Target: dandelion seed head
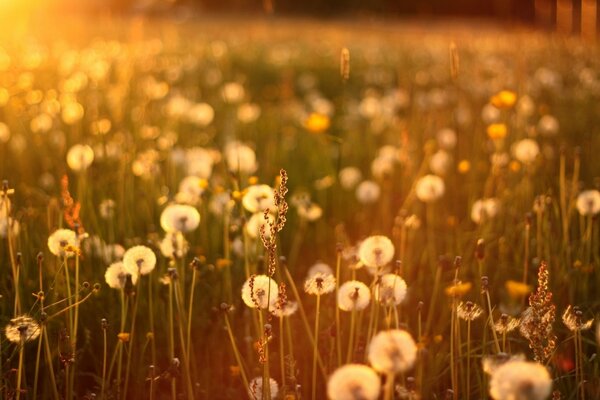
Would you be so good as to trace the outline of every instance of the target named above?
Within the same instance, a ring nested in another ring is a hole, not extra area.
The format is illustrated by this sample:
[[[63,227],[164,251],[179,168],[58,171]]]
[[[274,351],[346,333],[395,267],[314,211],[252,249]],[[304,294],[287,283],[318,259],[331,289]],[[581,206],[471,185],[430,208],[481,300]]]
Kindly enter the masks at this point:
[[[307,278],[304,283],[304,289],[306,293],[314,295],[321,295],[326,294],[332,292],[335,288],[336,281],[334,275],[319,272]]]
[[[439,147],[446,150],[451,150],[455,148],[457,141],[457,134],[453,129],[449,128],[443,128],[437,132],[436,137],[437,142]]]
[[[354,280],[343,283],[338,290],[337,302],[340,309],[344,311],[352,311],[354,310],[359,311],[364,309],[370,304],[371,295],[369,287],[362,282]]]
[[[67,163],[69,167],[72,171],[79,172],[86,170],[92,163],[94,159],[94,152],[92,148],[88,145],[76,144],[70,148],[67,154]]]
[[[457,313],[458,317],[466,321],[472,321],[480,317],[483,313],[483,309],[478,305],[472,302],[469,301],[465,302],[460,302],[457,307]]]
[[[193,147],[186,150],[185,155],[185,163],[186,171],[188,176],[195,176],[204,179],[209,179],[212,174],[213,167],[215,160],[215,155],[208,149],[201,147]]]
[[[480,224],[485,221],[492,219],[497,215],[500,209],[500,201],[496,198],[477,199],[473,205],[471,209],[471,220],[477,224]]]
[[[445,185],[443,179],[438,176],[429,174],[422,177],[416,182],[415,189],[415,193],[418,199],[426,203],[430,203],[434,202],[439,199],[444,195],[445,189]]]
[[[250,147],[240,142],[234,141],[226,145],[224,153],[226,162],[229,170],[235,173],[250,174],[254,173],[258,168],[255,151]]]
[[[239,121],[245,124],[251,123],[255,121],[260,117],[261,113],[261,109],[259,105],[254,103],[242,103],[238,108],[237,113],[237,117]]]
[[[374,298],[383,305],[392,306],[398,305],[403,302],[406,297],[407,291],[407,284],[399,275],[390,273],[383,275],[377,280],[373,289]]]
[[[21,315],[10,320],[10,321],[5,328],[5,333],[8,340],[13,343],[23,343],[35,340],[40,336],[40,325],[32,318],[27,315]]]
[[[243,285],[241,291],[242,299],[247,306],[251,308],[270,309],[275,305],[278,297],[279,289],[277,283],[272,279],[266,275],[252,275]]]
[[[403,330],[396,329],[386,330],[380,332],[374,336],[368,346],[368,359],[373,368],[377,371],[383,373],[398,373],[407,371],[413,366],[416,360],[417,352],[417,347],[415,341],[409,333]]]
[[[245,228],[246,232],[250,238],[255,239],[259,238],[260,234],[261,227],[265,226],[264,227],[265,238],[269,239],[271,235],[269,227],[269,223],[275,223],[275,218],[271,213],[267,214],[267,219],[265,219],[265,214],[262,212],[257,212],[250,217],[246,223]]]
[[[256,377],[249,382],[249,386],[248,390],[249,396],[251,400],[263,400],[263,377]],[[278,384],[274,379],[270,378],[269,380],[270,386],[270,395],[272,399],[276,399],[279,392],[279,388]]]
[[[379,199],[381,191],[380,186],[376,182],[369,180],[365,180],[360,183],[356,188],[355,194],[358,201],[362,204],[371,204],[375,202]]]
[[[213,121],[215,113],[213,107],[207,103],[202,102],[192,105],[187,111],[187,118],[189,122],[197,126],[202,128],[207,126]]]
[[[520,319],[512,317],[507,314],[502,314],[498,321],[494,324],[494,328],[498,333],[503,334],[509,333],[518,328],[520,324]]]
[[[114,263],[109,266],[105,272],[105,281],[111,288],[116,289],[124,289],[126,285],[127,281],[127,276],[131,276],[132,283],[135,285],[137,281],[138,277],[138,273],[130,274],[125,268],[123,262],[119,261]]]
[[[248,211],[252,213],[257,213],[262,212],[266,209],[269,209],[271,213],[276,211],[274,192],[273,188],[264,184],[256,184],[258,185],[253,185],[247,188],[242,200],[243,207]]]
[[[385,236],[379,235],[367,237],[360,245],[358,251],[358,258],[366,267],[378,269],[386,265],[392,261],[395,251],[394,246],[391,240]]]
[[[381,391],[381,384],[380,379],[376,372],[371,368],[365,365],[359,364],[346,364],[335,370],[329,378],[327,384],[327,395],[330,400],[374,400],[378,399]]]
[[[58,229],[51,234],[48,239],[48,247],[51,253],[59,257],[71,257],[75,255],[75,252],[71,250],[77,248],[79,245],[79,240],[77,234],[73,230],[67,229]]]
[[[201,202],[201,198],[205,190],[207,182],[206,179],[201,178],[197,176],[187,176],[180,181],[178,188],[178,192],[176,196],[176,200],[178,203],[182,203],[190,205],[197,205]]]
[[[142,245],[138,245],[128,249],[124,254],[123,258],[123,262],[125,270],[132,275],[137,274],[146,275],[152,272],[156,265],[156,256],[150,248]]]
[[[512,150],[513,154],[516,160],[526,165],[534,162],[540,152],[540,148],[537,142],[532,139],[527,138],[519,141],[512,145]]]
[[[600,211],[600,191],[596,190],[587,190],[581,192],[578,196],[576,200],[576,207],[579,213],[584,216],[592,216],[598,214]]]
[[[339,175],[339,182],[343,189],[347,190],[351,190],[361,181],[362,177],[362,173],[358,168],[351,166],[344,168],[340,170]]]
[[[160,224],[165,232],[180,232],[185,233],[193,231],[200,225],[200,215],[196,208],[192,206],[183,204],[170,204],[162,211],[160,219]]]
[[[550,396],[552,387],[552,381],[547,369],[542,365],[537,363],[524,361],[510,361],[497,368],[492,374],[489,385],[489,392],[492,398],[496,400],[545,400]]]
[[[444,176],[447,174],[453,164],[453,160],[451,154],[444,150],[439,150],[434,153],[431,157],[429,164],[430,169],[435,175]]]
[[[176,258],[180,259],[184,257],[189,250],[189,243],[181,232],[167,232],[165,236],[161,241],[159,245],[160,250],[163,256],[169,258]]]
[[[583,314],[581,310],[577,307],[572,307],[570,304],[565,310],[562,315],[562,320],[564,324],[570,331],[574,332],[578,331],[582,331],[590,329],[593,323],[593,318],[586,321],[583,318]]]

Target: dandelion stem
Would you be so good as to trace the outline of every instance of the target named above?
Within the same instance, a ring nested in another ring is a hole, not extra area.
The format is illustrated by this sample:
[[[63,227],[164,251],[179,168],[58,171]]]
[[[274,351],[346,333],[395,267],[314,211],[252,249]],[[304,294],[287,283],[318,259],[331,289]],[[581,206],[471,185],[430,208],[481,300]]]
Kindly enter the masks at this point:
[[[338,367],[342,365],[342,360],[341,337],[341,333],[340,312],[339,307],[335,306],[336,330],[335,332],[336,336],[337,361]],[[335,293],[336,299],[338,298],[340,277],[341,257],[341,251],[337,251],[336,268],[336,274]]]
[[[174,337],[173,304],[173,293],[174,289],[172,279],[169,285],[168,307],[169,327],[169,353],[171,361],[173,361],[175,357]],[[176,400],[177,396],[176,389],[176,381],[175,376],[171,376],[171,394],[172,400]]]
[[[395,373],[391,372],[387,374],[386,379],[384,393],[384,400],[393,400],[394,398],[394,385]]]
[[[16,400],[20,400],[21,392],[21,386],[24,364],[24,346],[25,342],[24,337],[22,337],[20,342],[19,349],[19,362],[17,374],[16,396]]]
[[[316,379],[318,348],[319,321],[320,313],[320,294],[317,294],[316,307],[315,321],[314,336],[315,340],[313,346],[313,354],[312,377],[312,400],[316,400],[316,387],[317,377]]]
[[[467,382],[465,390],[466,390],[466,399],[469,400],[470,398],[471,387],[470,384],[470,370],[471,348],[471,319],[467,319],[467,365],[466,378]]]
[[[240,353],[236,344],[229,319],[227,314],[225,312],[225,320],[227,328],[228,335],[230,340],[236,361],[240,370],[240,374],[242,378],[245,388],[247,389],[249,388],[249,384],[242,359]]]
[[[354,306],[351,312],[350,328],[350,332],[347,353],[346,362],[349,363],[352,361],[354,352],[354,343],[356,320],[355,322],[356,316],[356,310]]]
[[[102,377],[101,394],[100,399],[102,400],[104,399],[106,382],[106,378],[107,356],[107,331],[105,327],[103,327],[103,356]]]
[[[489,315],[488,314],[488,319],[489,323],[493,336],[496,349],[497,353],[500,353],[500,347],[499,343],[494,326],[493,315],[492,313],[491,302],[488,290],[485,290]]]
[[[285,391],[286,383],[285,365],[284,358],[284,332],[283,321],[284,317],[280,315],[279,320],[279,348],[281,375],[281,379],[283,391]]]
[[[194,266],[192,274],[192,279],[190,291],[189,304],[188,309],[187,332],[186,352],[189,358],[191,355],[191,324],[193,313],[193,302],[195,289],[195,285],[197,276],[197,268]]]

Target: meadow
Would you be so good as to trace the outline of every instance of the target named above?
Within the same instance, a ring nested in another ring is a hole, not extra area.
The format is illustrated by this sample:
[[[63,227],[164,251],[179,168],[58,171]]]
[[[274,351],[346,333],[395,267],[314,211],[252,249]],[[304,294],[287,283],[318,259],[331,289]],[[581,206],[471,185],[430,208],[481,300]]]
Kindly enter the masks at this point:
[[[0,258],[4,274],[0,282],[0,399],[329,399],[333,400],[418,399],[600,399],[599,345],[600,215],[600,57],[596,44],[531,30],[411,21],[380,23],[270,19],[206,19],[179,24],[135,18],[123,20],[86,20],[3,34],[0,52]]]

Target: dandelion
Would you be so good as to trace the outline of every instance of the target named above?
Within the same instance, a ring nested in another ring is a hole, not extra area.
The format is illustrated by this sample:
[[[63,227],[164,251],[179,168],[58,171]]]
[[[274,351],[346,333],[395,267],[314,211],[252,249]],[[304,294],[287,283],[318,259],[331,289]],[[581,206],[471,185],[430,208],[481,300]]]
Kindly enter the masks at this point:
[[[361,170],[355,167],[350,166],[344,168],[340,170],[338,177],[340,184],[344,190],[351,190],[360,182],[362,178]]]
[[[271,214],[266,214],[268,219],[265,219],[265,214],[261,212],[257,212],[252,215],[248,220],[245,225],[245,229],[249,237],[253,239],[257,239],[260,235],[260,231],[263,226],[264,228],[264,232],[266,239],[270,238],[271,233],[269,228],[269,224],[275,223],[275,217]]]
[[[584,216],[592,216],[598,214],[600,211],[600,191],[596,190],[587,190],[582,192],[577,196],[576,203],[576,207],[579,213]]]
[[[102,219],[108,220],[113,218],[114,216],[115,208],[116,204],[114,200],[110,199],[104,199],[100,204],[98,210],[99,210],[99,214]]]
[[[495,124],[490,124],[487,128],[487,134],[490,139],[495,140],[500,140],[505,138],[507,134],[507,128],[505,124],[499,123],[493,123]]]
[[[318,295],[318,296],[332,292],[335,288],[335,278],[333,274],[329,274],[318,272],[317,273],[309,277],[305,280],[304,287],[305,292],[312,295]]]
[[[73,171],[78,172],[85,171],[92,163],[94,159],[94,152],[92,148],[88,145],[76,144],[70,148],[67,154],[67,164]]]
[[[496,198],[479,199],[474,203],[471,209],[471,217],[472,221],[478,224],[491,219],[495,217],[498,213],[500,208],[500,201]]]
[[[426,203],[434,202],[443,196],[445,191],[445,185],[443,179],[435,175],[430,174],[422,177],[418,180],[415,186],[415,193],[418,199]]]
[[[506,353],[502,352],[496,354],[483,357],[482,362],[482,366],[483,370],[486,374],[491,375],[501,366],[508,362],[515,361],[525,361],[525,356],[521,354],[512,356]]]
[[[557,118],[551,115],[543,115],[539,120],[537,126],[537,131],[541,136],[551,137],[555,136],[559,133],[560,125]]]
[[[254,103],[244,103],[239,106],[237,112],[237,117],[240,122],[247,124],[251,123],[255,121],[260,117],[261,113],[261,109],[259,105]]]
[[[236,82],[230,82],[223,85],[221,92],[223,98],[226,103],[233,104],[239,103],[243,100],[245,95],[245,91],[244,87],[240,84]]]
[[[444,176],[448,173],[452,164],[452,157],[447,151],[443,150],[439,150],[431,156],[429,164],[430,169],[433,173],[437,175]]]
[[[278,300],[275,305],[271,307],[271,312],[275,317],[281,318],[288,317],[296,313],[299,306],[297,301],[286,300],[282,305]]]
[[[177,258],[181,259],[186,255],[189,250],[189,243],[181,233],[182,232],[167,232],[165,236],[161,241],[159,245],[160,250],[164,257],[171,258]]]
[[[364,265],[370,268],[379,269],[392,261],[395,250],[394,246],[390,239],[385,236],[376,235],[374,236],[370,236],[361,243],[358,250],[358,257]]]
[[[459,302],[457,309],[457,313],[458,317],[466,321],[472,321],[480,317],[483,313],[483,309],[479,306],[472,302],[469,301],[465,302]]]
[[[514,299],[519,300],[531,292],[532,289],[530,285],[524,284],[524,283],[512,280],[508,280],[505,284],[505,287],[510,297]]]
[[[272,308],[276,303],[279,291],[277,283],[266,275],[252,275],[243,285],[241,291],[242,299],[247,306],[251,308],[256,308],[263,309]]]
[[[40,325],[32,318],[27,315],[22,315],[11,319],[5,328],[5,334],[8,340],[13,343],[20,344],[34,340],[38,338],[40,334]]]
[[[203,179],[208,179],[212,174],[213,167],[215,160],[214,154],[210,150],[200,147],[192,147],[185,152],[185,165],[187,174],[191,176],[196,176]]]
[[[362,204],[371,204],[375,202],[379,199],[381,191],[380,186],[376,182],[369,180],[365,180],[359,184],[356,188],[355,194],[358,201]]]
[[[257,170],[258,166],[255,151],[248,146],[240,142],[234,141],[226,145],[224,152],[225,156],[225,160],[230,171],[237,173],[238,172],[244,174],[252,174]]]
[[[78,235],[73,231],[69,229],[58,229],[51,234],[48,239],[48,247],[51,253],[59,257],[70,257],[74,256],[79,245]]]
[[[318,112],[313,112],[306,118],[304,122],[304,126],[309,132],[317,134],[325,132],[330,126],[330,120],[328,116],[324,114],[316,113]]]
[[[318,205],[309,201],[308,203],[303,203],[299,204],[297,208],[298,216],[310,222],[313,222],[317,220],[322,216],[323,212],[322,208]]]
[[[374,369],[379,372],[386,373],[398,373],[408,371],[415,364],[417,353],[417,347],[415,341],[409,333],[403,330],[398,329],[382,331],[375,335],[372,339],[368,347],[368,359]]]
[[[188,176],[183,178],[178,187],[178,192],[176,196],[176,201],[190,205],[195,205],[201,203],[201,198],[208,184],[206,179],[195,176]]]
[[[346,282],[339,287],[337,299],[338,307],[344,311],[351,311],[355,310],[359,311],[365,309],[369,304],[371,297],[370,291],[367,285],[359,281],[354,280]]]
[[[252,213],[257,213],[268,209],[272,212],[276,212],[274,190],[270,186],[263,184],[256,185],[253,185],[247,188],[242,200],[242,204],[246,210]]]
[[[153,271],[157,263],[156,256],[150,248],[142,245],[138,245],[131,248],[126,251],[123,257],[123,262],[125,270],[133,276],[135,274],[146,275]]]
[[[10,233],[12,237],[17,237],[20,232],[20,224],[18,220],[11,218],[0,218],[0,237],[5,238],[9,235],[9,230],[10,228]]]
[[[214,117],[214,111],[213,107],[206,103],[197,103],[187,110],[187,117],[190,122],[195,125],[199,127],[205,127],[209,125],[213,121]]]
[[[253,379],[249,382],[248,393],[251,400],[263,400],[263,377],[258,377]],[[269,391],[271,399],[276,399],[279,391],[279,387],[277,382],[271,378],[269,379],[270,387],[270,391]]]
[[[200,222],[200,215],[196,208],[188,205],[172,204],[166,207],[163,211],[160,218],[160,224],[165,232],[180,232],[185,233],[193,231],[197,228]]]
[[[376,372],[368,366],[359,364],[347,364],[334,371],[328,380],[327,387],[327,395],[330,400],[374,400],[378,399],[381,391],[381,386],[380,379]]]
[[[513,331],[520,326],[520,319],[512,317],[507,314],[502,314],[499,320],[494,324],[494,328],[498,333],[503,334],[509,333]]]
[[[507,109],[513,107],[517,100],[517,96],[515,92],[507,90],[502,90],[496,94],[490,99],[490,103],[499,109]]]
[[[119,261],[112,264],[108,267],[105,273],[105,281],[111,288],[116,289],[124,289],[126,285],[127,281],[127,277],[130,276],[134,286],[136,284],[138,277],[138,273],[130,274],[125,268],[123,262]]]
[[[533,163],[539,154],[540,150],[538,143],[535,140],[527,138],[513,144],[512,151],[515,158],[520,162],[527,165]]]
[[[552,386],[552,380],[547,370],[543,365],[536,363],[524,361],[511,361],[499,366],[493,373],[489,385],[489,392],[492,398],[496,400],[544,400],[548,398],[551,392]]]
[[[437,132],[436,137],[437,142],[439,147],[445,150],[450,150],[454,149],[457,143],[457,134],[453,129],[449,128],[443,128]]]
[[[471,289],[472,287],[472,283],[470,282],[463,282],[459,281],[452,284],[452,285],[445,288],[445,292],[447,296],[452,297],[462,297],[468,293]]]
[[[398,275],[389,273],[391,274],[383,274],[377,281],[373,289],[374,298],[383,305],[388,306],[396,306],[403,302],[406,297],[407,291],[407,283]]]

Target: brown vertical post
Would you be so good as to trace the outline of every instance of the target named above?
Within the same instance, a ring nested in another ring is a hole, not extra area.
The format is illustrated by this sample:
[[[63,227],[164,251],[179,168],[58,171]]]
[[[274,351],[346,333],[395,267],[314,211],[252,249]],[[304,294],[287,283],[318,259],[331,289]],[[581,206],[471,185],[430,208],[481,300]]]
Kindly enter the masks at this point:
[[[556,8],[556,26],[559,33],[570,35],[573,31],[573,4],[572,0],[557,0]]]
[[[597,0],[582,0],[581,9],[581,35],[585,40],[595,41],[597,36]]]

